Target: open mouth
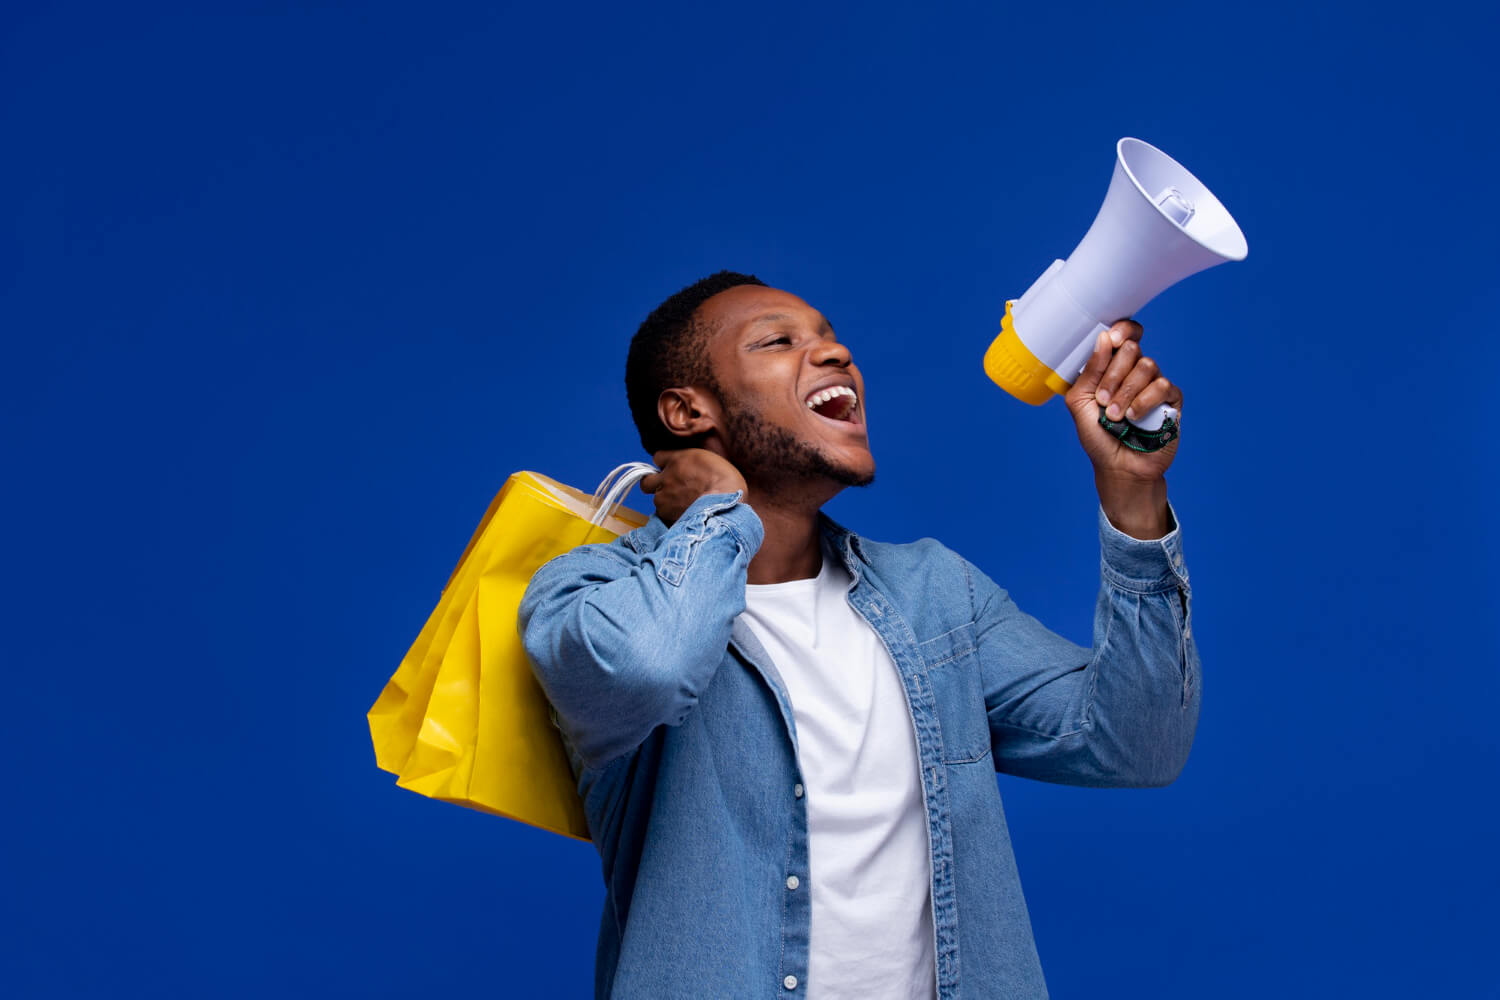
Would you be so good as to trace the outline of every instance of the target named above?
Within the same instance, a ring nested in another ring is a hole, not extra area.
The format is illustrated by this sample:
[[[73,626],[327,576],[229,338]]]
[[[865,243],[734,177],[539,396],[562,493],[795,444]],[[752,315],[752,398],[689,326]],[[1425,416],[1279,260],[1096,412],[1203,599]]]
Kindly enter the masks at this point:
[[[816,392],[807,398],[806,406],[815,413],[828,419],[851,422],[859,405],[858,397],[852,388],[844,386],[835,386]]]

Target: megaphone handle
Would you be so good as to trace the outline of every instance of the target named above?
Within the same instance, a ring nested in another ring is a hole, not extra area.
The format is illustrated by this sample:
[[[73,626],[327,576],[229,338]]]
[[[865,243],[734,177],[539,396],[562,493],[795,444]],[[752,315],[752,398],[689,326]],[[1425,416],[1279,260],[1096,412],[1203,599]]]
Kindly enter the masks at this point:
[[[1167,404],[1161,403],[1146,413],[1130,422],[1142,430],[1152,432],[1160,430],[1167,419],[1177,419],[1179,411]]]
[[[1178,424],[1179,410],[1161,403],[1134,423],[1128,420],[1112,421],[1106,415],[1105,407],[1099,406],[1099,424],[1119,439],[1127,447],[1139,452],[1154,452],[1164,447],[1178,436]]]

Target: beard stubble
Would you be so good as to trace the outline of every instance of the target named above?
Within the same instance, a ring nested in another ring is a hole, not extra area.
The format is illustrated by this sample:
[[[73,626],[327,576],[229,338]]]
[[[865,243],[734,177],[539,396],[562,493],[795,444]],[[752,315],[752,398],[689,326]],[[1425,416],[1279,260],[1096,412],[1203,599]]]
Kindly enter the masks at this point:
[[[772,483],[793,479],[826,479],[844,487],[861,487],[870,485],[874,479],[873,472],[866,474],[834,463],[819,451],[784,428],[771,424],[756,414],[727,399],[720,393],[729,438],[734,443],[730,460],[747,480]]]

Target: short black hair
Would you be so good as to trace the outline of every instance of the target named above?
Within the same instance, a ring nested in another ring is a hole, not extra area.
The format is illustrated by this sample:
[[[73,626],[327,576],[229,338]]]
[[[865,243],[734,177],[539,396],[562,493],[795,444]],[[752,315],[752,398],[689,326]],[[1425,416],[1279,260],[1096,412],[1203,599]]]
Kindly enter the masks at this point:
[[[693,385],[713,385],[713,378],[708,366],[706,331],[696,322],[696,312],[704,301],[727,289],[747,285],[766,287],[765,283],[753,275],[723,270],[699,280],[677,292],[657,306],[640,326],[632,339],[627,356],[625,378],[628,403],[642,443],[648,453],[689,446],[691,442],[672,434],[659,419],[657,405],[661,393],[669,388]]]

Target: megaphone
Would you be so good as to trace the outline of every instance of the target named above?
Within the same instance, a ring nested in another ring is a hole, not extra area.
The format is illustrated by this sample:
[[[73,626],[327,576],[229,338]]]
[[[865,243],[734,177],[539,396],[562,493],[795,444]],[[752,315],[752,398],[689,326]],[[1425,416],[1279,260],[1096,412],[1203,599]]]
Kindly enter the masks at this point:
[[[1116,165],[1105,200],[1086,235],[1065,261],[1056,259],[1019,299],[1007,302],[1002,331],[987,350],[983,364],[989,377],[1014,397],[1036,406],[1067,391],[1085,366],[1100,333],[1117,320],[1131,316],[1162,291],[1186,277],[1223,262],[1243,260],[1248,252],[1247,240],[1229,212],[1203,183],[1169,156],[1144,141],[1129,137],[1118,140]],[[1177,410],[1164,404],[1130,422],[1144,431],[1157,432],[1167,419],[1177,419]]]

